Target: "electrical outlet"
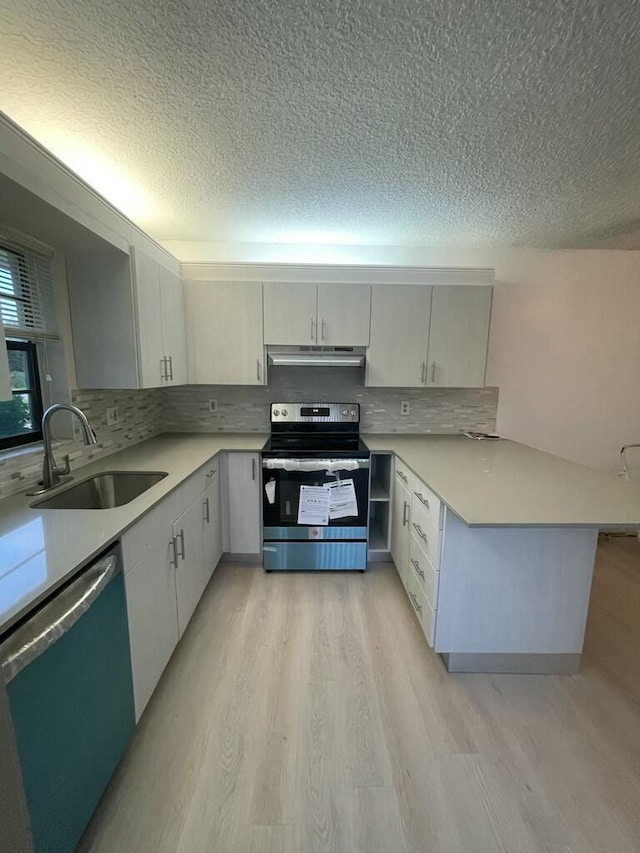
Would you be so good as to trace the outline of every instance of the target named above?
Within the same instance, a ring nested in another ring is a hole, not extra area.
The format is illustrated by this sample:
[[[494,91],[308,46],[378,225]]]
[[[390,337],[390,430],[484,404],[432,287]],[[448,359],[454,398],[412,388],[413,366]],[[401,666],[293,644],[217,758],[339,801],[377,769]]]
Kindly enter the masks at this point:
[[[119,424],[119,412],[118,407],[114,406],[112,407],[107,407],[106,411],[107,425],[112,426]]]
[[[403,415],[409,415],[410,411],[410,402],[408,401],[401,401],[400,406],[400,414]]]
[[[213,413],[217,412],[217,400],[215,399],[210,399],[209,402],[209,412]]]

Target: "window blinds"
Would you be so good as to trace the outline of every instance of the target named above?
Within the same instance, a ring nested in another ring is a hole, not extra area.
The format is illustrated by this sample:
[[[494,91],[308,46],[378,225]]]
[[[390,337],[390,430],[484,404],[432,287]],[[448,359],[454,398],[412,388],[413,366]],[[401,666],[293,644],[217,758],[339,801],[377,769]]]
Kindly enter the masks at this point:
[[[37,341],[59,339],[59,334],[55,306],[54,286],[50,255],[28,248],[20,248],[6,240],[0,231],[0,317],[7,337],[25,338]]]

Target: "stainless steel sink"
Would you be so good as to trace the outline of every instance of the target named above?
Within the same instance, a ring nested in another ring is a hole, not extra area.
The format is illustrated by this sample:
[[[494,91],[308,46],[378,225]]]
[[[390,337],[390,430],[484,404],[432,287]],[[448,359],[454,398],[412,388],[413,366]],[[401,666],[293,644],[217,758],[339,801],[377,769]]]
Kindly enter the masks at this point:
[[[125,471],[112,471],[102,473],[61,490],[54,494],[31,504],[32,508],[61,509],[106,509],[121,506],[131,501],[168,475],[167,472]]]

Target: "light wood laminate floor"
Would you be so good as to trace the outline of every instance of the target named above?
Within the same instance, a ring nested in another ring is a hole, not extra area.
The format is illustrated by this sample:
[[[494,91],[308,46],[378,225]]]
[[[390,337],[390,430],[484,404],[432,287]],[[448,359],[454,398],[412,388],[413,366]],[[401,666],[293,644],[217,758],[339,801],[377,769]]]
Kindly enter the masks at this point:
[[[328,851],[463,853],[636,853],[640,848],[640,548],[636,540],[616,540],[600,544],[582,673],[574,677],[447,674],[439,658],[427,647],[393,566],[378,564],[364,574],[266,574],[257,567],[223,563],[218,569],[143,718],[130,747],[81,844],[82,853],[305,853]]]

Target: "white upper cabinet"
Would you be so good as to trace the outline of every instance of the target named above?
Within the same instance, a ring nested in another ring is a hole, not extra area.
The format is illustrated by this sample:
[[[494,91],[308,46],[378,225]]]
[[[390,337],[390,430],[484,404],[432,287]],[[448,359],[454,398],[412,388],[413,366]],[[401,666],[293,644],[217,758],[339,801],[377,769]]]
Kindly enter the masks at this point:
[[[371,331],[366,363],[366,385],[372,387],[422,387],[426,381],[426,365],[427,361],[432,288],[428,286],[398,285],[381,285],[372,287],[371,308]]]
[[[265,385],[265,370],[263,332],[262,284],[252,282],[212,282],[190,281],[185,283],[185,305],[189,382],[197,384]]]
[[[365,346],[369,344],[370,332],[371,286],[363,284],[346,285],[340,284],[318,284],[318,344],[336,346]]]
[[[137,246],[130,247],[130,255],[105,245],[100,252],[69,252],[66,257],[67,275],[73,334],[77,381],[80,388],[151,388],[182,384],[187,381],[183,293],[182,283],[177,273],[166,268],[148,252]]]
[[[2,323],[0,321],[0,401],[8,401],[12,399],[11,384],[11,380],[8,362],[8,355],[6,347],[4,331]]]
[[[492,288],[483,286],[444,286],[433,288],[428,354],[427,385],[445,387],[480,387],[484,385],[492,293]]]
[[[182,280],[176,275],[164,268],[160,268],[160,296],[162,311],[162,331],[164,352],[169,360],[169,376],[168,385],[182,385],[188,383],[184,301],[184,288]]]
[[[264,344],[295,345],[366,346],[369,342],[369,330],[371,303],[371,286],[364,284],[353,284],[264,283],[263,287],[264,307]]]
[[[187,383],[183,287],[179,277],[164,268],[142,250],[132,247],[135,295],[138,332],[138,355],[140,375],[139,387],[148,388]]]
[[[280,345],[311,345],[317,343],[317,285],[305,283],[274,283],[263,284],[264,316],[264,343]]]

